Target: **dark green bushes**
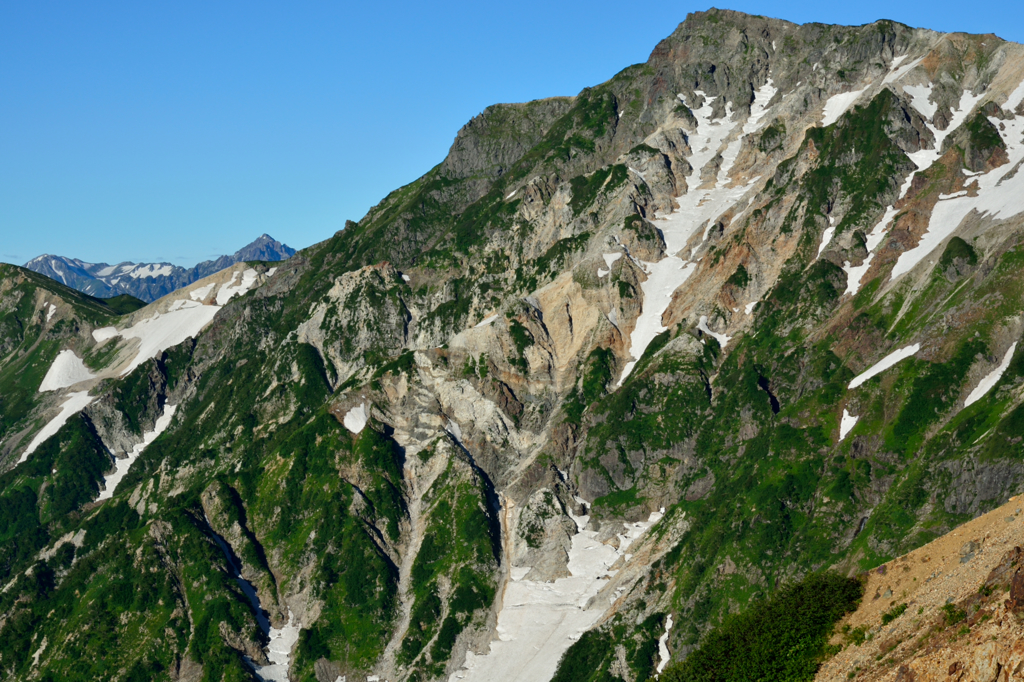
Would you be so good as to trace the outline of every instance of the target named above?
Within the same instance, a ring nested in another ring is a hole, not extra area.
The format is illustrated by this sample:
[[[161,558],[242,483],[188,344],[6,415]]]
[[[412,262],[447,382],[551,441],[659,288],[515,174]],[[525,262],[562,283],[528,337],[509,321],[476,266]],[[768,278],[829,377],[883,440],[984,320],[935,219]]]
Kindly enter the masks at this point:
[[[698,648],[683,661],[668,667],[660,677],[661,682],[733,682],[744,680],[800,681],[813,679],[826,650],[828,640],[834,625],[842,616],[856,608],[863,594],[863,586],[857,580],[830,573],[817,573],[781,590],[769,599],[755,603],[742,613],[728,617],[721,626],[709,632]]]

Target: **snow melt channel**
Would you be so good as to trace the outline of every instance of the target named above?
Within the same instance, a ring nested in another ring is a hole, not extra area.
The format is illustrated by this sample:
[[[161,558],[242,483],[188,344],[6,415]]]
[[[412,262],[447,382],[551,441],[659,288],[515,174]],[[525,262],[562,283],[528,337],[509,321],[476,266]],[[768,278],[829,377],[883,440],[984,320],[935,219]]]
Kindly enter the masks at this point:
[[[115,472],[104,479],[105,489],[101,491],[98,500],[110,499],[121,481],[139,455],[167,429],[170,424],[177,407],[165,403],[163,412],[154,425],[154,430],[144,433],[142,442],[135,445],[125,459],[115,459]]]
[[[758,129],[777,90],[770,79],[756,93],[749,115],[736,139],[726,144],[738,125],[732,121],[731,103],[726,105],[726,118],[711,120],[714,98],[706,98],[704,91],[695,91],[696,95],[705,99],[703,106],[692,111],[698,124],[696,130],[689,138],[692,153],[688,160],[692,169],[687,179],[688,187],[699,187],[701,170],[720,153],[722,159],[715,187],[708,189],[693,189],[676,198],[679,208],[666,216],[653,221],[662,232],[668,255],[656,263],[641,262],[648,277],[641,285],[643,300],[640,314],[630,338],[630,354],[633,358],[625,367],[617,384],[621,386],[654,338],[667,329],[662,324],[662,317],[670,304],[675,291],[684,284],[696,269],[697,264],[681,258],[677,255],[697,231],[703,229],[705,240],[712,220],[718,217],[742,198],[753,185],[757,178],[745,185],[728,187],[730,171],[739,153],[743,138]]]
[[[289,682],[289,672],[290,654],[299,637],[301,629],[295,622],[292,610],[288,610],[289,621],[280,629],[271,627],[266,611],[262,607],[257,593],[253,585],[242,577],[241,572],[242,567],[225,540],[214,532],[213,537],[226,559],[239,587],[249,600],[252,607],[259,627],[269,640],[266,650],[270,664],[266,666],[259,666],[246,656],[245,660],[252,668],[258,678],[264,682]]]
[[[626,524],[617,549],[596,541],[597,532],[588,530],[589,516],[573,517],[579,531],[572,539],[568,565],[570,577],[557,579],[549,583],[522,579],[529,568],[512,568],[512,578],[506,586],[497,622],[498,639],[491,642],[489,652],[481,656],[468,651],[465,666],[451,675],[448,682],[518,682],[524,680],[543,682],[552,679],[562,653],[605,614],[606,606],[597,602],[587,605],[617,572],[608,569],[626,553],[630,545],[663,516],[663,511],[651,513],[648,521]]]

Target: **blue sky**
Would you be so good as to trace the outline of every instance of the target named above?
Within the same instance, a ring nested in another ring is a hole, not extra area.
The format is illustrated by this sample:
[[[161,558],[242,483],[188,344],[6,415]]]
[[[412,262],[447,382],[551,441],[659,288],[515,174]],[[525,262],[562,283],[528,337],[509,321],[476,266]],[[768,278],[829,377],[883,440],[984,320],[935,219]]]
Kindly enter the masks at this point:
[[[634,0],[574,2],[523,0],[517,3],[305,2],[59,2],[16,0],[0,3],[0,260],[19,263],[45,252],[95,261],[166,261],[186,265],[236,249],[265,232],[299,249],[329,237],[349,219],[356,220],[391,190],[416,178],[442,160],[459,127],[489,104],[574,94],[641,60],[692,11],[709,8],[707,4]],[[1024,43],[1024,2],[1006,0],[972,3],[867,0],[858,2],[733,2],[723,7],[797,21],[861,24],[883,17],[933,29],[995,34]]]

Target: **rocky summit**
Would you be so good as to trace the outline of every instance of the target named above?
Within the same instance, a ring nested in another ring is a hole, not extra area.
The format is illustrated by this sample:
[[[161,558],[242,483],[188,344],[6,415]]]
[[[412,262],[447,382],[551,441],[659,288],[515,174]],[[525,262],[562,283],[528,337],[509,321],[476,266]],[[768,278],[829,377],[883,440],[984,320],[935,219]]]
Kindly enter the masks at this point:
[[[1002,506],[1024,486],[1024,47],[990,35],[944,34],[885,21],[857,27],[804,25],[713,9],[691,15],[641,63],[573,97],[491,106],[460,129],[447,157],[423,177],[389,194],[361,220],[281,263],[234,263],[138,309],[125,310],[17,266],[0,266],[0,674],[10,680],[597,681],[768,679],[945,679],[1017,674],[1024,575],[1017,576],[1019,512],[1013,504],[992,535],[964,524]],[[765,647],[740,662],[728,657],[766,632],[789,638],[782,656]],[[946,537],[963,556],[918,549]],[[989,658],[966,651],[965,642],[994,647]]]

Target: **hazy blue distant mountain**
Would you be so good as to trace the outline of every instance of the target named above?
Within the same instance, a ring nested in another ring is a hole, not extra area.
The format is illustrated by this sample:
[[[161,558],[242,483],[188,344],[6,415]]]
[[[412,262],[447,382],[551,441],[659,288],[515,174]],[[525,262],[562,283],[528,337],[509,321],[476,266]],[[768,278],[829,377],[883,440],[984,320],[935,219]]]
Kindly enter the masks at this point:
[[[284,260],[294,255],[295,250],[264,233],[258,239],[229,256],[222,256],[214,260],[204,261],[189,269],[167,263],[142,263],[124,262],[113,265],[105,263],[88,263],[81,260],[47,254],[38,257],[26,263],[25,267],[89,295],[105,298],[126,294],[151,302],[175,290],[241,261],[275,261]]]

